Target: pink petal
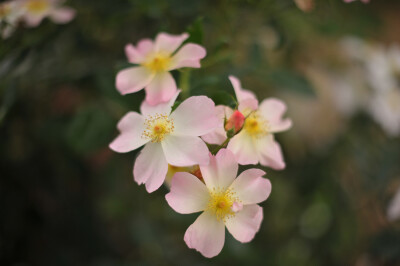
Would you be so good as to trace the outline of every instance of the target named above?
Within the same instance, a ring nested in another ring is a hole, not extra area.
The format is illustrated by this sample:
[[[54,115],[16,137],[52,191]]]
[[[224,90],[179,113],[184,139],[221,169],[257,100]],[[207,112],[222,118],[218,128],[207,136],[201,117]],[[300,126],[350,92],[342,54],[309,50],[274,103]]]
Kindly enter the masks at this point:
[[[134,179],[139,185],[145,183],[146,190],[150,193],[158,189],[163,183],[165,179],[168,169],[168,164],[166,160],[160,143],[156,143],[149,142],[145,146],[140,153],[135,162],[133,174],[134,174]]]
[[[23,19],[28,27],[37,27],[45,17],[47,14],[34,15],[29,13],[26,13],[23,17]]]
[[[263,212],[261,207],[255,204],[253,205],[245,205],[242,210],[236,213],[234,217],[232,217],[225,222],[225,224],[228,230],[234,238],[242,243],[246,243],[251,241],[259,230],[261,223],[263,219]]]
[[[169,54],[173,53],[189,36],[186,32],[180,35],[172,35],[165,33],[160,33],[156,36],[154,47],[155,45],[155,51],[159,52],[163,52]]]
[[[148,104],[152,105],[156,105],[162,103],[168,102],[175,94],[177,90],[177,87],[174,79],[169,72],[162,72],[155,75],[153,80],[147,85],[145,89],[146,93],[146,100]]]
[[[51,20],[56,23],[60,24],[64,24],[69,22],[75,17],[76,13],[75,9],[67,7],[60,7],[62,8],[53,9],[49,15]]]
[[[187,230],[184,237],[184,240],[189,248],[195,249],[201,253],[204,256],[208,258],[214,257],[220,253],[223,247],[225,239],[225,227],[223,222],[216,219],[215,215],[213,215],[208,212],[203,212],[196,220]]]
[[[170,115],[174,119],[174,123],[175,129],[174,134],[194,136],[200,136],[208,133],[213,131],[217,127],[220,122],[216,114],[215,109],[215,105],[213,101],[209,98],[205,96],[192,96],[179,105],[175,111]]]
[[[223,143],[226,139],[227,138],[225,129],[224,128],[224,121],[226,117],[227,119],[233,114],[233,110],[229,107],[221,105],[219,105],[215,107],[215,113],[219,120],[219,124],[218,125],[214,130],[209,133],[202,135],[202,139],[208,143],[213,144],[219,145]]]
[[[268,98],[263,101],[260,105],[259,109],[263,117],[268,120],[270,128],[271,133],[284,131],[288,129],[292,126],[292,122],[290,119],[286,119],[282,120],[282,117],[286,111],[286,105],[281,100],[273,98]]]
[[[150,52],[152,52],[153,48],[153,42],[149,39],[144,39],[138,42],[136,49],[132,44],[125,45],[125,52],[129,62],[133,63],[138,64],[144,61]]]
[[[168,115],[171,113],[171,109],[175,102],[181,90],[177,90],[173,97],[167,102],[165,103],[161,103],[157,105],[150,105],[147,101],[143,101],[140,107],[141,113],[145,116],[159,114],[164,114]]]
[[[117,74],[116,81],[116,87],[120,93],[124,95],[129,93],[133,93],[138,91],[142,89],[146,86],[153,80],[154,74],[149,71],[144,67],[131,67],[133,68],[128,68],[121,71]]]
[[[246,205],[249,204],[254,204],[259,203],[267,199],[271,192],[271,184],[269,180],[262,177],[267,173],[259,169],[248,169],[241,173],[235,180],[232,184],[230,188],[236,193],[235,196],[237,196],[242,204]]]
[[[198,137],[190,136],[179,136],[169,135],[161,142],[165,155],[167,162],[172,165],[177,166],[190,166],[198,164],[209,164],[208,148],[206,144]]]
[[[285,164],[280,146],[273,138],[273,135],[268,135],[258,140],[256,145],[258,148],[258,154],[259,160],[261,165],[270,167],[273,169],[277,170],[281,170],[285,168]]]
[[[253,99],[250,98],[243,100],[239,103],[238,110],[240,111],[246,116],[252,111],[254,111],[258,109],[258,101],[257,99]]]
[[[247,99],[257,99],[253,92],[243,89],[241,86],[240,80],[234,76],[230,75],[232,76],[229,76],[229,80],[230,80],[234,89],[236,96],[237,99],[239,103]]]
[[[235,178],[237,174],[238,169],[238,165],[233,154],[228,149],[222,149],[214,156],[210,154],[210,161],[208,165],[200,165],[200,169],[204,180],[206,185],[209,190],[216,188],[221,190],[226,189],[231,185]]]
[[[166,195],[166,199],[171,208],[172,208],[177,212],[182,214],[186,214],[193,213],[205,210],[207,206],[210,197],[208,191],[205,185],[195,176],[191,174],[183,172],[178,172],[173,176],[171,186],[171,191]]]
[[[243,165],[252,164],[256,164],[258,163],[258,159],[254,141],[253,142],[253,137],[248,134],[244,131],[241,131],[241,132],[233,137],[230,141],[227,147],[235,156],[236,159],[239,164]]]
[[[121,119],[117,126],[117,127],[121,133],[109,146],[112,150],[123,153],[128,152],[134,150],[148,142],[148,139],[142,138],[142,134],[145,128],[144,125],[145,120],[141,115],[135,112],[129,112]]]
[[[184,67],[200,68],[200,60],[206,56],[206,50],[201,46],[196,44],[190,43],[185,45],[172,57],[172,60],[170,70],[176,69]]]

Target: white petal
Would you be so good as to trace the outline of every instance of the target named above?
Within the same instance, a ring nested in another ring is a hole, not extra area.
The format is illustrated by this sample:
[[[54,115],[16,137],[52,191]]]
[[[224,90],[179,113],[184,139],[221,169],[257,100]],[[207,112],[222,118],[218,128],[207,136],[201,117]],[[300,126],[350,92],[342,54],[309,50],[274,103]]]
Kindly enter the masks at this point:
[[[208,212],[203,212],[196,220],[187,230],[184,237],[184,240],[189,248],[195,249],[201,253],[204,256],[208,258],[214,257],[220,253],[223,247],[225,239],[225,227],[223,222],[216,219],[215,215],[213,215]]]
[[[146,187],[146,190],[150,193],[158,189],[163,183],[165,179],[168,169],[168,164],[166,160],[160,143],[156,143],[149,142],[145,146],[140,153],[135,162],[134,167],[134,179],[139,185],[145,183]]]
[[[161,114],[170,115],[172,106],[173,106],[180,92],[180,90],[178,90],[170,100],[169,102],[157,104],[158,105],[150,105],[147,101],[143,101],[140,107],[141,113],[146,117],[150,115]]]
[[[198,137],[188,136],[177,136],[169,135],[161,142],[165,155],[166,159],[169,164],[176,166],[190,166],[198,164],[202,165],[204,164],[208,164],[209,160],[209,153],[207,145]]]
[[[175,130],[174,131],[174,135],[178,135],[199,136],[206,134],[213,131],[219,124],[219,120],[216,114],[215,109],[215,105],[213,101],[209,98],[205,96],[192,96],[179,105],[175,111],[171,114],[171,118],[173,118]]]
[[[270,167],[276,170],[280,170],[284,169],[286,165],[285,164],[283,157],[282,151],[280,146],[274,139],[272,134],[270,134],[266,136],[257,140],[255,145],[257,148],[257,154],[261,165]]]
[[[161,73],[157,73],[151,81],[145,88],[146,94],[146,101],[151,105],[155,105],[167,102],[171,100],[174,96],[177,90],[177,87],[174,79],[169,72],[163,72]]]
[[[235,216],[230,218],[226,220],[225,224],[228,230],[232,235],[235,239],[243,243],[246,243],[251,241],[259,230],[261,223],[263,219],[263,212],[261,207],[256,204],[252,205],[245,205],[242,210],[236,213]]]
[[[135,112],[129,112],[121,119],[117,126],[117,127],[121,133],[110,145],[111,149],[117,152],[128,152],[134,150],[148,142],[148,139],[142,138],[142,134],[145,128],[144,125],[144,118],[139,114]]]
[[[252,136],[248,134],[243,130],[242,131],[231,139],[227,147],[227,149],[231,150],[235,156],[236,159],[238,163],[242,165],[253,164],[257,164],[258,162],[257,152],[254,141]]]
[[[213,190],[214,188],[222,190],[227,188],[231,185],[237,174],[238,169],[238,165],[232,152],[226,149],[222,149],[214,156],[210,155],[210,163],[207,165],[200,165],[200,169],[204,180],[209,190]]]
[[[269,196],[271,192],[271,184],[269,180],[262,177],[266,173],[259,169],[248,169],[241,173],[235,180],[230,187],[242,204],[254,204],[259,203],[266,200]]]
[[[182,214],[186,214],[193,213],[205,210],[207,206],[210,197],[208,191],[205,185],[195,176],[191,174],[183,172],[178,172],[173,176],[171,186],[171,191],[166,195],[166,199],[169,205],[177,212]]]
[[[189,36],[186,32],[180,35],[172,35],[165,33],[162,32],[157,35],[155,41],[154,48],[155,46],[155,51],[163,52],[169,54],[173,53]]]

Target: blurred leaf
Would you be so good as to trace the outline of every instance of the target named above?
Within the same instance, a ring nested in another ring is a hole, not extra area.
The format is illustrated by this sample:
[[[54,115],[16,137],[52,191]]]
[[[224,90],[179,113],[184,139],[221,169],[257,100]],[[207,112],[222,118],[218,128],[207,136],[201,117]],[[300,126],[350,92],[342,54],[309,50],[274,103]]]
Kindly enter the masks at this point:
[[[284,69],[278,70],[271,70],[268,75],[269,81],[273,83],[278,89],[285,89],[289,91],[312,97],[316,96],[314,89],[308,80],[298,73],[293,71]]]
[[[111,139],[115,124],[113,118],[104,109],[99,106],[87,106],[77,113],[73,120],[71,122],[67,129],[66,135],[66,139],[69,145],[71,145],[73,149],[80,153],[86,153],[106,146]]]
[[[213,100],[216,106],[217,105],[223,105],[228,106],[232,108],[235,108],[237,104],[236,103],[235,98],[230,94],[224,91],[216,91],[211,94],[212,101]]]
[[[187,32],[188,32],[190,36],[187,40],[187,42],[190,42],[199,44],[203,44],[203,38],[204,34],[203,25],[203,17],[198,17],[193,23],[187,27]]]

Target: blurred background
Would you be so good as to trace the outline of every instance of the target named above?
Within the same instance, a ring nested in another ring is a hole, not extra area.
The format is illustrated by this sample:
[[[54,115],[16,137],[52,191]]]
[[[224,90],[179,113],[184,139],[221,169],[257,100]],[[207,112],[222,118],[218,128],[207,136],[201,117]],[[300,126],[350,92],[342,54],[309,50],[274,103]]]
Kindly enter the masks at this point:
[[[304,0],[191,0],[99,0],[95,1],[71,0],[64,3],[76,10],[76,17],[69,23],[60,26],[45,18],[38,27],[28,28],[20,23],[10,37],[0,40],[0,265],[159,265],[400,265],[400,193],[400,145],[400,2],[396,0],[345,3],[340,0]],[[272,194],[264,204],[264,219],[260,231],[251,243],[241,245],[228,234],[223,251],[214,259],[206,259],[186,246],[183,240],[184,232],[198,215],[178,215],[167,204],[164,197],[168,190],[165,186],[150,195],[133,181],[132,170],[137,151],[121,154],[113,153],[107,146],[118,133],[116,127],[118,120],[129,110],[138,111],[144,92],[121,96],[114,87],[116,73],[129,65],[124,54],[124,46],[146,37],[153,38],[161,31],[177,34],[187,32],[191,34],[189,41],[202,44],[208,52],[201,69],[174,73],[179,85],[190,87],[191,95],[208,95],[218,104],[228,104],[233,91],[227,77],[232,74],[240,78],[244,88],[254,91],[260,100],[267,97],[279,97],[288,104],[288,117],[293,118],[294,128],[276,136],[283,149],[287,167],[282,172],[265,169],[272,184]]]

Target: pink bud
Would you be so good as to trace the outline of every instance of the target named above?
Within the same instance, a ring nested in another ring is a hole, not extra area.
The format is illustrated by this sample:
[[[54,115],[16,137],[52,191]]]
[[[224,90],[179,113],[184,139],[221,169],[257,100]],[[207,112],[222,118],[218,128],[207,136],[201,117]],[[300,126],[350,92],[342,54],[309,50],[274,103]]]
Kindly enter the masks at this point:
[[[239,131],[242,127],[244,123],[245,119],[245,117],[240,111],[236,110],[227,121],[225,125],[225,130],[227,131],[232,129],[233,127],[235,133]]]

